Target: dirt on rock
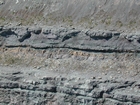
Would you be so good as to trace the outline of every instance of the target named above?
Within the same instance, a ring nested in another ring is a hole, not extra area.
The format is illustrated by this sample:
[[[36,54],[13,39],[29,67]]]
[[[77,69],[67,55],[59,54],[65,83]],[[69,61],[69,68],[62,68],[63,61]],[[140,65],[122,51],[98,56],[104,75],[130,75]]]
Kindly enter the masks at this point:
[[[97,0],[67,0],[38,0],[24,0],[3,0],[1,1],[0,10],[0,22],[4,24],[7,24],[11,22],[12,24],[15,23],[19,25],[33,25],[38,24],[43,25],[41,24],[48,25],[56,25],[60,24],[64,26],[77,26],[86,28],[99,29],[115,30],[126,31],[138,31],[140,27],[139,28],[140,20],[139,18],[140,14],[140,2],[137,0]]]

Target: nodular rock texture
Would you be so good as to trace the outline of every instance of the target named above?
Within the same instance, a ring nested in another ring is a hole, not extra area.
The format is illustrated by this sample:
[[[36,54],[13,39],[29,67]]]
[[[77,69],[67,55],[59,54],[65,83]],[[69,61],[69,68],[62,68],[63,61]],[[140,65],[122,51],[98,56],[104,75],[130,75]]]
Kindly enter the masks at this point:
[[[10,47],[26,47],[31,46],[29,47],[37,49],[56,48],[65,48],[81,50],[87,51],[102,52],[139,52],[140,50],[140,33],[122,33],[115,31],[96,30],[90,29],[81,30],[79,29],[54,26],[43,26],[45,27],[34,26],[30,27],[26,26],[5,26],[3,27],[2,25],[0,32],[0,42],[1,46]]]

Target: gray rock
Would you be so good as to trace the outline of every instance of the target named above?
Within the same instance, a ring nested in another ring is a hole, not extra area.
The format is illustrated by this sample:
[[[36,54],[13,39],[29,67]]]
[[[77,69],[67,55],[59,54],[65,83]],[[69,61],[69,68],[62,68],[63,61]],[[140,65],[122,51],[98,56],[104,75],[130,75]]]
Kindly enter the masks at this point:
[[[74,30],[71,31],[66,33],[64,37],[62,38],[62,42],[66,41],[67,40],[78,35],[79,32],[80,34],[80,31]]]
[[[6,2],[4,0],[0,0],[0,5],[4,4]]]
[[[18,38],[19,42],[23,42],[26,38],[27,39],[31,37],[31,33],[27,31],[23,32],[22,31],[19,35],[18,33]]]
[[[15,98],[14,104],[20,103],[21,104],[25,103],[26,104],[40,104],[44,105],[50,103],[55,103],[63,105],[71,104],[74,105],[87,104],[85,105],[98,104],[106,105],[111,103],[113,105],[119,104],[120,105],[139,105],[140,101],[140,92],[136,93],[133,91],[136,91],[132,87],[132,83],[135,84],[135,82],[125,81],[102,81],[81,79],[76,78],[70,79],[63,77],[54,78],[50,77],[45,77],[39,82],[38,80],[34,81],[35,83],[31,82],[34,80],[28,80],[27,82],[17,81],[19,80],[11,81],[9,78],[7,82],[4,82],[4,79],[1,80],[0,85],[0,93],[1,93],[0,97],[1,101],[3,98],[7,99],[0,102],[4,103],[9,103],[13,101],[7,100],[9,96],[13,96],[11,97],[9,98],[12,100],[14,96]],[[106,91],[106,89],[115,85],[119,87],[120,88],[115,88],[115,87],[111,90],[110,91]],[[14,72],[13,75],[26,75],[19,72]],[[125,86],[126,87],[119,86],[119,84],[125,85]],[[126,92],[131,91],[131,94]],[[125,84],[130,84],[128,85]]]
[[[12,28],[3,27],[1,32],[0,30],[0,33],[1,45],[5,45],[10,47],[23,46],[30,46],[34,48],[40,49],[51,48],[65,48],[81,50],[88,51],[107,52],[139,52],[140,48],[139,39],[140,41],[139,35],[134,34],[132,33],[131,35],[127,34],[122,34],[112,31],[114,32],[108,31],[97,31],[93,30],[85,31],[73,29],[64,28],[61,27],[57,29],[50,27],[49,26],[46,30],[46,33],[44,33],[44,28],[31,29],[29,29],[26,27],[17,26]],[[79,56],[78,56],[75,58],[80,60],[86,59],[84,58]],[[42,32],[35,32],[35,30],[37,31],[41,31],[41,29],[42,29]],[[36,34],[34,33],[38,34],[39,35],[34,35]],[[34,34],[30,34],[33,32]],[[86,58],[87,60],[88,58],[88,57]]]
[[[15,33],[9,28],[7,29],[1,29],[0,34],[0,36],[6,37],[6,38],[10,36],[10,35],[14,35]]]
[[[40,34],[42,32],[42,28],[40,27],[35,26],[33,27],[29,27],[28,31],[33,33],[36,34]]]
[[[87,35],[96,40],[99,40],[103,39],[110,40],[108,39],[112,38],[113,34],[114,33],[110,32],[99,31],[90,30],[86,32]]]

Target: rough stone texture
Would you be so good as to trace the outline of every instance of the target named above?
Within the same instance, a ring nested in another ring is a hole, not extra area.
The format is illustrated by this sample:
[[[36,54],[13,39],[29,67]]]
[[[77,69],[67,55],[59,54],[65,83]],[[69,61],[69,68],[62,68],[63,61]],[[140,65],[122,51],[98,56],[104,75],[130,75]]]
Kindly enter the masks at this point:
[[[92,29],[86,30],[82,30],[73,28],[57,27],[46,26],[42,27],[36,27],[38,26],[33,27],[21,26],[9,27],[4,26],[6,27],[1,27],[0,34],[1,41],[0,39],[1,45],[8,47],[28,46],[38,49],[53,48],[65,48],[81,50],[89,51],[106,52],[139,52],[140,50],[140,34],[138,33],[121,33],[113,31],[93,30]]]
[[[0,69],[0,104],[5,105],[28,105],[82,105],[80,104],[89,105],[139,105],[140,101],[139,72],[140,74],[139,68],[140,66],[138,62],[140,61],[139,56],[140,35],[136,33],[121,33],[113,31],[91,30],[82,30],[73,28],[57,27],[42,27],[14,26],[4,26],[0,28],[0,41],[1,45],[0,54],[0,63],[5,64],[9,66],[13,65],[17,66],[18,65],[24,64],[24,66],[35,66],[34,68],[41,71],[34,71],[33,69],[26,71],[25,69],[21,70],[22,66],[19,68],[14,68],[14,70],[10,67],[9,71]],[[44,77],[48,72],[45,70],[52,70],[54,76],[55,72],[59,72],[59,74],[66,74],[62,77],[48,76]],[[73,76],[77,74],[76,78],[74,77],[70,78],[67,76],[71,74]],[[78,70],[82,72],[86,71],[86,74],[79,73]],[[37,77],[37,73],[42,73],[40,74]]]
[[[21,71],[17,70],[19,71],[11,71],[10,73],[6,73],[6,71],[3,71],[3,74],[0,75],[1,82],[0,83],[0,104],[3,105],[33,105],[83,105],[81,104],[88,105],[139,105],[140,103],[140,90],[139,83],[135,81],[130,81],[102,80],[94,79],[87,78],[89,79],[75,77],[77,78],[53,77],[47,77],[49,76],[44,77],[38,76],[39,77],[34,77],[34,75],[30,73],[26,72],[24,75],[25,71]]]
[[[139,33],[140,25],[140,0],[0,0],[0,105],[140,105],[140,63],[140,31]]]
[[[58,49],[53,48],[47,49],[37,49],[22,47],[24,48],[18,47],[12,48],[1,48],[0,51],[1,56],[0,57],[0,64],[2,64],[2,60],[5,64],[0,66],[0,105],[61,105],[83,105],[81,104],[88,105],[140,105],[140,99],[140,66],[139,61],[140,63],[139,54],[135,55],[132,53],[119,53],[115,55],[117,53],[87,52],[77,50],[63,49],[58,48]]]

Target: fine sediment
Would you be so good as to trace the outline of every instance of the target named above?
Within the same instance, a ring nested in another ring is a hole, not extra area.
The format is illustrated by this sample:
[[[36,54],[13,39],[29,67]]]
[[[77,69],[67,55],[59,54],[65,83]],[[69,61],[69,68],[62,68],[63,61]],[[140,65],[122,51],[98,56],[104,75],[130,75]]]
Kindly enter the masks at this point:
[[[3,24],[7,24],[11,23],[12,24],[14,23],[22,25],[38,25],[36,24],[43,25],[59,25],[57,24],[64,26],[72,26],[96,29],[119,30],[131,32],[132,31],[138,31],[140,28],[140,10],[140,1],[138,0],[103,0],[81,0],[70,0],[72,1],[66,0],[37,0],[0,0],[0,23]]]

